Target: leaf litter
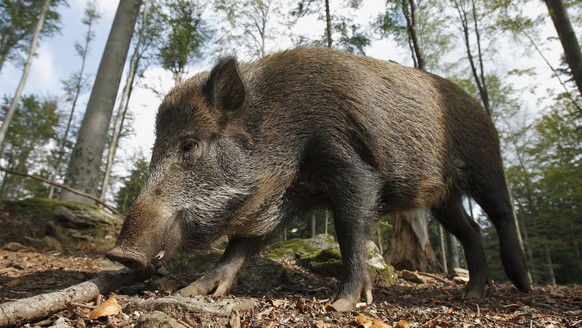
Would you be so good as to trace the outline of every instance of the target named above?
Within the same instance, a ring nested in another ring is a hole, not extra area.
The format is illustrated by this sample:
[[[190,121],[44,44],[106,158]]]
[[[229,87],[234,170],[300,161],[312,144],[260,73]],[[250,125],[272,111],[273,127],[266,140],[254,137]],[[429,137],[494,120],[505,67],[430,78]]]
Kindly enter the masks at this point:
[[[346,313],[335,312],[329,305],[338,281],[332,278],[318,276],[297,265],[292,260],[279,263],[288,271],[288,282],[271,290],[261,289],[261,286],[235,286],[230,296],[219,298],[204,297],[200,300],[212,304],[222,300],[254,298],[257,302],[253,309],[235,311],[222,317],[206,313],[187,312],[175,319],[177,325],[183,327],[331,327],[471,327],[582,327],[582,286],[535,286],[534,291],[528,294],[519,293],[510,283],[497,283],[487,290],[484,298],[477,301],[466,301],[461,298],[463,285],[454,282],[445,275],[432,274],[439,279],[425,276],[426,284],[416,283],[402,278],[400,272],[398,282],[389,288],[374,288],[374,302]],[[97,274],[102,260],[100,256],[85,254],[63,254],[39,251],[29,248],[16,251],[0,250],[0,303],[61,289],[90,279]],[[129,292],[112,295],[98,307],[94,305],[72,306],[47,318],[23,326],[32,327],[134,327],[154,311],[132,310],[129,305],[137,299],[155,299],[167,296],[168,290],[147,289],[147,283],[125,289]],[[180,277],[174,277],[170,274],[165,278],[180,281]]]

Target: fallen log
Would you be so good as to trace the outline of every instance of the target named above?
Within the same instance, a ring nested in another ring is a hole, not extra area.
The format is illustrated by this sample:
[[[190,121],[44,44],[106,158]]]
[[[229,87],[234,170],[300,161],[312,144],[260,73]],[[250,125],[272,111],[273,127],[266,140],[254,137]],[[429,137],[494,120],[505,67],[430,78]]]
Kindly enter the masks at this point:
[[[9,326],[20,324],[43,318],[66,308],[69,303],[81,303],[88,302],[96,298],[101,294],[106,294],[126,285],[145,280],[156,271],[154,267],[150,265],[145,271],[137,271],[126,269],[122,269],[114,271],[106,271],[102,272],[95,278],[85,282],[54,292],[34,296],[0,304],[0,327]]]

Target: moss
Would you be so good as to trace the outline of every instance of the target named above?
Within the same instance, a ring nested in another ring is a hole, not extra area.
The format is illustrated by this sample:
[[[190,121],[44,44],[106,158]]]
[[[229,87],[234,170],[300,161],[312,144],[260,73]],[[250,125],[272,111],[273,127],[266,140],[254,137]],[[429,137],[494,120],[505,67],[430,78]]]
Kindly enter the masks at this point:
[[[275,242],[268,247],[264,253],[265,257],[275,260],[284,259],[293,259],[297,257],[302,257],[312,255],[317,253],[318,249],[307,242],[304,239],[296,238],[291,240]]]
[[[42,249],[53,249],[71,251],[81,249],[91,251],[102,251],[112,247],[114,243],[123,218],[109,214],[97,207],[79,203],[41,198],[30,198],[17,201],[5,201],[0,203],[0,209],[3,213],[0,219],[0,242],[15,241]]]

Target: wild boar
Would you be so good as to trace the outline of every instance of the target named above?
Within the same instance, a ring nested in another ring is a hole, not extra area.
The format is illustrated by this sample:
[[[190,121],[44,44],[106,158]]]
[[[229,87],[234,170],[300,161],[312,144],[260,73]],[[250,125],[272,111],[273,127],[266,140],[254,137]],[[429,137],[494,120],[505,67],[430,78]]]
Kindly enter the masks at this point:
[[[126,219],[115,247],[106,256],[131,268],[141,269],[161,254],[169,256],[178,250],[206,245],[225,233],[230,236],[228,246],[216,266],[201,278],[179,292],[183,295],[209,294],[222,295],[232,287],[241,268],[277,230],[299,213],[318,207],[331,207],[343,260],[342,278],[332,306],[339,310],[350,310],[362,295],[369,304],[372,300],[372,287],[365,261],[365,249],[370,223],[383,214],[420,208],[429,209],[440,222],[460,240],[465,251],[470,277],[464,296],[479,297],[490,280],[478,225],[467,216],[462,204],[462,195],[471,196],[484,210],[498,231],[503,265],[508,276],[519,290],[530,291],[531,285],[503,170],[498,137],[492,121],[478,102],[450,81],[428,73],[391,62],[358,56],[324,48],[300,48],[274,54],[253,63],[240,63],[233,57],[222,58],[209,72],[200,73],[176,86],[165,98],[158,110],[156,121],[156,137],[147,181]]]

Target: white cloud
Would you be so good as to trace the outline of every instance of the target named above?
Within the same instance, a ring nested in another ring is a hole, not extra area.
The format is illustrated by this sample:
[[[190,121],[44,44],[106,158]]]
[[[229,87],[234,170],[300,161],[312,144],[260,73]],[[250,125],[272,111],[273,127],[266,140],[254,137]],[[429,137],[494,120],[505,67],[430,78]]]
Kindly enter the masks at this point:
[[[114,16],[117,9],[118,3],[119,5],[119,0],[96,0],[96,6],[98,11],[102,16],[106,20],[110,20]],[[74,0],[69,2],[70,4],[70,9],[77,14],[78,17],[82,17],[86,5],[89,0]]]
[[[29,79],[27,85],[27,89],[32,90],[39,90],[42,92],[48,91],[53,92],[55,88],[60,85],[58,74],[56,73],[55,68],[54,58],[53,54],[48,46],[43,44],[37,49],[37,55],[34,59],[31,68]]]

